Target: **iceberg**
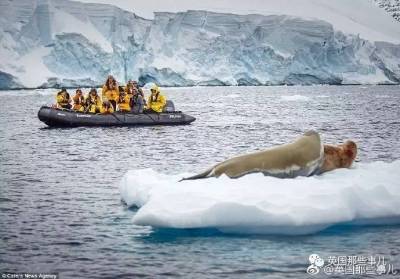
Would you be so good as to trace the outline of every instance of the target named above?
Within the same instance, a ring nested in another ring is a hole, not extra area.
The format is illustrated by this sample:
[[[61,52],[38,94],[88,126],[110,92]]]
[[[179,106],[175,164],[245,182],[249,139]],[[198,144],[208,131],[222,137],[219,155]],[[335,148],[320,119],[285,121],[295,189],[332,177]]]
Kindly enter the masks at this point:
[[[108,74],[113,74],[122,84],[130,79],[137,79],[142,84],[153,82],[163,86],[240,85],[382,84],[398,84],[400,80],[400,33],[397,21],[371,1],[325,1],[321,4],[310,0],[301,0],[298,5],[317,8],[321,18],[311,17],[307,9],[289,9],[289,2],[280,11],[277,5],[272,5],[270,12],[264,10],[264,15],[254,14],[235,14],[196,10],[180,12],[156,12],[152,21],[111,5],[83,3],[65,0],[22,0],[18,1],[1,1],[0,6],[0,88],[101,85]],[[357,5],[361,12],[354,10]]]
[[[399,175],[400,160],[389,163],[383,162],[358,163],[351,169],[339,169],[319,176],[284,179],[263,176],[262,174],[250,174],[238,179],[231,179],[224,177],[178,182],[180,178],[188,174],[170,175],[158,173],[150,169],[128,171],[121,180],[119,186],[122,200],[130,207],[135,205],[139,208],[132,221],[137,225],[150,226],[155,228],[194,229],[213,228],[225,233],[254,234],[278,234],[297,235],[315,233],[335,225],[345,225],[350,226],[400,224],[400,198]]]

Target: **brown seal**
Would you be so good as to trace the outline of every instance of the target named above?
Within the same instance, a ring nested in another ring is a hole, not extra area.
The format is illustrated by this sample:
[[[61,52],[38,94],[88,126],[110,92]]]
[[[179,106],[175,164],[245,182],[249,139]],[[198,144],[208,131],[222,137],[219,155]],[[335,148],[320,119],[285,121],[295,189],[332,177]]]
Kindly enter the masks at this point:
[[[250,173],[261,172],[265,175],[283,178],[293,178],[299,176],[307,176],[319,174],[339,168],[349,168],[352,164],[357,154],[357,145],[352,141],[346,141],[344,144],[336,146],[330,145],[322,145],[319,134],[314,131],[309,131],[293,142],[268,149],[267,150],[239,156],[229,159],[214,166],[199,174],[185,178],[181,180],[190,180],[211,177],[218,177],[223,174],[231,178],[237,178]]]
[[[250,173],[261,172],[269,176],[285,178],[300,176],[308,176],[319,170],[323,162],[323,147],[318,133],[314,131],[309,131],[293,142],[275,147],[262,151],[249,154],[243,155],[229,159],[210,168],[202,173],[181,180],[205,178],[208,177],[218,177],[223,174],[231,178],[237,178]]]
[[[357,146],[355,142],[349,140],[344,143],[340,145],[335,146],[331,145],[324,145],[324,161],[321,167],[320,172],[321,173],[333,170],[339,168],[348,168],[351,166],[357,155]]]

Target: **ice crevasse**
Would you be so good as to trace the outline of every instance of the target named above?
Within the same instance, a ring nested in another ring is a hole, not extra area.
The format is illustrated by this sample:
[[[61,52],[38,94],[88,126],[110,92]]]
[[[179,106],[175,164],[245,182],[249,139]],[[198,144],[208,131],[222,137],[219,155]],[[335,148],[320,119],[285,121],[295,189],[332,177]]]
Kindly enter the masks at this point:
[[[319,176],[284,179],[269,177],[259,174],[250,174],[238,179],[232,179],[225,177],[178,182],[182,175],[169,175],[158,173],[150,169],[128,171],[121,180],[119,186],[122,199],[130,206],[140,207],[132,219],[136,225],[147,225],[157,228],[175,228],[179,229],[196,228],[213,228],[226,233],[261,234],[306,234],[318,232],[334,225],[367,225],[400,224],[400,160],[389,163],[383,162],[359,163],[351,169],[339,169]]]

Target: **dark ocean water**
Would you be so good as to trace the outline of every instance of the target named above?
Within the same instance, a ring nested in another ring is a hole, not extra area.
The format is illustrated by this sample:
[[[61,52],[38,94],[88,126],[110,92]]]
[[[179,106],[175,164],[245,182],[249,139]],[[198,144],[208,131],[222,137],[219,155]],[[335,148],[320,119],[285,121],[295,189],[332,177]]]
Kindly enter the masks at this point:
[[[179,276],[185,278],[307,278],[308,256],[314,252],[325,258],[330,256],[375,255],[386,256],[396,269],[400,269],[400,226],[334,227],[316,234],[303,236],[256,235],[252,236],[227,235],[211,230],[158,230],[133,225],[131,219],[137,210],[128,208],[121,202],[117,184],[127,170],[141,168],[151,168],[164,173],[198,172],[213,163],[231,156],[286,142],[309,129],[318,130],[326,143],[338,143],[351,138],[359,144],[358,161],[369,162],[381,160],[391,162],[400,158],[400,86],[314,86],[310,87],[227,87],[171,88],[164,90],[168,97],[174,100],[177,108],[197,118],[193,125],[170,127],[49,129],[37,119],[37,111],[41,105],[54,102],[53,90],[1,91],[0,111],[0,272],[58,272],[62,278],[121,278]],[[393,274],[379,277],[396,278]]]

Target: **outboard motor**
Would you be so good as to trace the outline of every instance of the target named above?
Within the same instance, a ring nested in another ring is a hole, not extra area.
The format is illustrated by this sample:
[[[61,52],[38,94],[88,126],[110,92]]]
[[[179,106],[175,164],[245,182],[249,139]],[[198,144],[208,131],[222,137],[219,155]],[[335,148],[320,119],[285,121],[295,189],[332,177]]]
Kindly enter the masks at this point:
[[[163,112],[175,112],[175,108],[174,104],[171,100],[167,100],[166,103],[165,108],[164,106]]]

